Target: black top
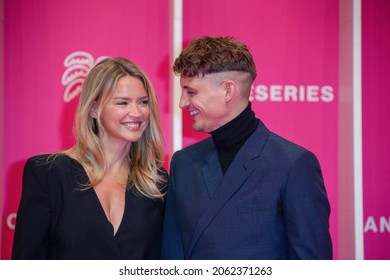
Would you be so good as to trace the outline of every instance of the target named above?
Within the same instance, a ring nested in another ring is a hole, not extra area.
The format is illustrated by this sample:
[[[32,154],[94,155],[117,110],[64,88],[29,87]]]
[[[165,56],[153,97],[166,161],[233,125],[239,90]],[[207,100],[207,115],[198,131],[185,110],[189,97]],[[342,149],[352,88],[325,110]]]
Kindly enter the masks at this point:
[[[75,160],[65,155],[60,155],[53,161],[46,162],[48,154],[29,158],[24,168],[22,196],[17,215],[12,255],[12,259],[159,259],[160,255],[162,224],[164,203],[162,199],[152,199],[144,197],[134,188],[126,192],[125,209],[121,223],[115,235],[113,227],[106,216],[94,189],[80,190],[88,181],[88,177],[82,166]]]
[[[255,118],[255,114],[251,108],[251,103],[249,103],[247,107],[235,118],[229,122],[217,129],[211,132],[212,137],[218,153],[219,159],[222,169],[224,175],[236,155],[240,149],[244,144],[251,134],[255,131],[259,124],[259,119]]]

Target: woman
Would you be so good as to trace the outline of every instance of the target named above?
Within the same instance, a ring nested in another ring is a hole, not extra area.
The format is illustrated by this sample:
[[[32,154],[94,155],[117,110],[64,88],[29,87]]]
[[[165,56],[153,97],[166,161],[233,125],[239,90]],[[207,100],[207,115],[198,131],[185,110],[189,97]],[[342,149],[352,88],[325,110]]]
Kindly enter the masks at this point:
[[[150,80],[139,66],[124,58],[107,58],[93,67],[84,82],[76,114],[76,144],[70,149],[57,154],[36,156],[28,159],[24,168],[22,195],[17,217],[12,255],[12,259],[158,259],[160,255],[161,237],[165,188],[167,180],[167,171],[161,167],[164,158],[163,141],[158,114],[158,102]]]

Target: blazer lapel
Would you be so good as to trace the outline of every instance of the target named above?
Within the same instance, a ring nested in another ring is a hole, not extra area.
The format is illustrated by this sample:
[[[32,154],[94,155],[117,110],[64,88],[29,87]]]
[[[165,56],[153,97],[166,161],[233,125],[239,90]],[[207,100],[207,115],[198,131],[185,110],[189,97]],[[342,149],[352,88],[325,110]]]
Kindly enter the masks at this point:
[[[248,177],[252,174],[256,167],[255,164],[252,163],[254,159],[259,157],[269,133],[268,129],[260,122],[259,126],[250,138],[246,142],[231,164],[226,174],[222,178],[222,173],[216,152],[208,159],[206,164],[202,171],[206,187],[211,199],[201,216],[196,227],[186,254],[187,258],[190,258],[193,250],[200,237],[203,232],[216,216],[223,207],[229,200],[240,188]]]
[[[212,197],[215,191],[215,190],[223,178],[222,170],[221,169],[216,151],[214,151],[212,155],[207,159],[205,161],[205,165],[202,169],[202,171],[201,171],[206,189],[210,198]]]

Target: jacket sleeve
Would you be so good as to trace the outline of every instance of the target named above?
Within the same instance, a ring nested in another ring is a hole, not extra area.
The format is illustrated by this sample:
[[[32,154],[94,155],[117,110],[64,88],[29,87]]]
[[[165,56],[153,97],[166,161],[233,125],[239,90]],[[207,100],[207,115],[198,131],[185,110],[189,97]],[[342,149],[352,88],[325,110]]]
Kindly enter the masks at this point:
[[[319,163],[317,159],[313,153],[306,151],[296,160],[288,175],[288,179],[284,194],[284,213],[289,243],[289,254],[291,259],[332,259],[332,243],[329,230],[330,205],[327,196]]]
[[[12,252],[12,259],[22,259],[26,260],[33,259],[48,259],[50,232],[51,211],[50,202],[50,196],[48,191],[47,174],[50,164],[47,164],[43,161],[36,158],[30,158],[26,163],[23,173],[22,186],[22,194],[17,214]]]
[[[178,211],[176,201],[175,187],[173,166],[174,164],[174,156],[172,159],[170,172],[169,177],[169,183],[168,187],[166,204],[163,229],[163,235],[161,255],[161,259],[166,260],[177,260],[184,259],[184,254],[181,235],[178,215]]]

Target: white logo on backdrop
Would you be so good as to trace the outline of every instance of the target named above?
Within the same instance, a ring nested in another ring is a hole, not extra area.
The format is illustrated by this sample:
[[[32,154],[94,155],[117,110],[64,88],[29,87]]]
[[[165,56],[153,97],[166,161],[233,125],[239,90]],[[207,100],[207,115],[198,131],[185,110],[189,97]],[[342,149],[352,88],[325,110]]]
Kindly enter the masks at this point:
[[[90,54],[86,52],[80,51],[76,51],[67,56],[64,61],[64,65],[66,69],[62,76],[62,80],[61,81],[63,86],[66,86],[64,93],[64,102],[68,103],[80,94],[81,90],[82,84],[87,75],[89,71],[95,64],[104,59],[108,56],[102,56],[94,60],[94,57]]]
[[[334,100],[334,90],[332,86],[328,85],[321,85],[323,86],[315,85],[265,85],[259,84],[261,85],[252,86],[250,96],[250,101],[265,102],[320,102],[329,103]]]
[[[12,213],[7,216],[6,223],[9,228],[13,230],[15,229],[15,225],[17,213]]]
[[[371,216],[369,216],[366,221],[364,228],[364,232],[381,233],[390,233],[390,217],[382,216],[377,217]]]

